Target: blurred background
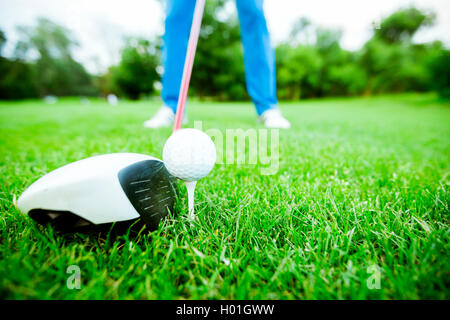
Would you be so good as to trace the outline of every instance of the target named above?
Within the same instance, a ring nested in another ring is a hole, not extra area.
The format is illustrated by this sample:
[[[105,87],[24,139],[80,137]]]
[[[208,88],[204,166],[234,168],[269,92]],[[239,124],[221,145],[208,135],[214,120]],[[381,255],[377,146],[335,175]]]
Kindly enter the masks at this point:
[[[335,96],[352,96],[388,93],[436,91],[444,100],[450,98],[450,0],[413,1],[393,0],[366,1],[350,0],[335,1],[329,0],[302,1],[286,0],[265,0],[265,11],[276,52],[278,96],[280,100],[294,100]],[[64,0],[0,0],[0,99],[24,99],[57,96],[105,97],[112,94],[118,97],[135,100],[158,96],[161,89],[160,78],[164,71],[161,65],[161,38],[164,32],[164,1],[150,0],[106,1]],[[250,100],[246,92],[238,21],[234,0],[207,0],[191,84],[190,95],[206,100],[228,101],[233,100]]]

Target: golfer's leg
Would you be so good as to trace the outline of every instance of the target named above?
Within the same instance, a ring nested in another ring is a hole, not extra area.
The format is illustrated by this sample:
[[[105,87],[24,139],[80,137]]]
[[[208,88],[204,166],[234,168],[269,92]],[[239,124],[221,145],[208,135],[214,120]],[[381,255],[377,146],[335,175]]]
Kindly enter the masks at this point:
[[[274,51],[271,46],[269,34],[263,10],[263,0],[236,0],[241,30],[241,36],[244,48],[244,56],[245,70],[247,90],[255,105],[258,115],[271,108],[276,107],[277,103],[276,92],[275,57]]]
[[[162,79],[162,99],[165,105],[171,108],[175,114],[184,65],[185,58],[195,4],[195,0],[167,0],[166,7],[165,32],[163,38],[163,45],[162,56],[164,72]]]

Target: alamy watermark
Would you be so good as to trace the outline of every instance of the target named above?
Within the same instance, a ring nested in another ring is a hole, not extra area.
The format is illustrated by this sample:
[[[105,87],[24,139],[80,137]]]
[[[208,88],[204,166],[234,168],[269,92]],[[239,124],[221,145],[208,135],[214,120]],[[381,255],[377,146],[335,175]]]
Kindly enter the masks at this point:
[[[215,144],[217,152],[216,164],[237,165],[259,165],[261,174],[264,175],[273,175],[277,173],[279,168],[279,160],[280,156],[279,145],[279,129],[270,129],[264,128],[258,129],[250,128],[246,130],[241,128],[235,129],[226,129],[224,132],[216,128],[211,128],[204,131],[207,134],[211,137]],[[202,121],[194,121],[194,128],[203,131]]]
[[[77,265],[71,265],[67,267],[66,273],[71,275],[67,278],[66,285],[69,290],[78,289],[78,291],[81,287],[81,271],[79,266]]]
[[[368,267],[367,266],[366,272],[370,275],[367,279],[366,282],[368,289],[372,290],[377,289],[377,290],[381,289],[381,268],[377,265],[372,265]]]

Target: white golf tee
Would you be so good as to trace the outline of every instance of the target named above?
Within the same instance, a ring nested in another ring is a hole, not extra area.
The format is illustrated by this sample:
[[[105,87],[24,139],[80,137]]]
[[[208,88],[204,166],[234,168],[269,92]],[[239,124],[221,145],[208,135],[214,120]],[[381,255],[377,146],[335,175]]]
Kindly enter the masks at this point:
[[[188,217],[190,220],[194,220],[195,219],[194,210],[194,199],[195,189],[197,181],[185,181],[186,189],[187,187],[188,199]]]

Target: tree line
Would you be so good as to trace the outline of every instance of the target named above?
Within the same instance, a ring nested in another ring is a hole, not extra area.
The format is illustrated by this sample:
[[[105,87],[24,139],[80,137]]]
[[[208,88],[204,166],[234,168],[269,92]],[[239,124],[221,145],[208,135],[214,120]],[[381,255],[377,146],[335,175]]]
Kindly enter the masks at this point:
[[[359,51],[344,50],[340,43],[342,34],[340,30],[327,29],[316,26],[306,18],[300,18],[294,25],[288,39],[275,47],[278,96],[281,100],[293,100],[318,97],[367,95],[385,93],[437,91],[443,97],[450,98],[450,51],[439,41],[421,44],[416,44],[411,40],[418,30],[431,26],[435,20],[435,14],[411,7],[397,11],[381,20],[379,24],[373,26],[373,35]],[[161,39],[130,38],[125,41],[118,64],[110,67],[103,75],[90,75],[83,66],[73,58],[72,51],[78,44],[69,30],[41,17],[35,27],[18,27],[22,39],[16,43],[13,58],[2,57],[2,50],[7,40],[6,35],[0,31],[0,99],[18,99],[42,97],[47,95],[66,96],[104,96],[111,93],[134,100],[159,93],[161,73]],[[205,99],[209,98],[222,101],[249,99],[245,86],[243,59],[239,25],[236,15],[218,19],[226,0],[216,0],[207,2],[191,82],[190,94]]]

